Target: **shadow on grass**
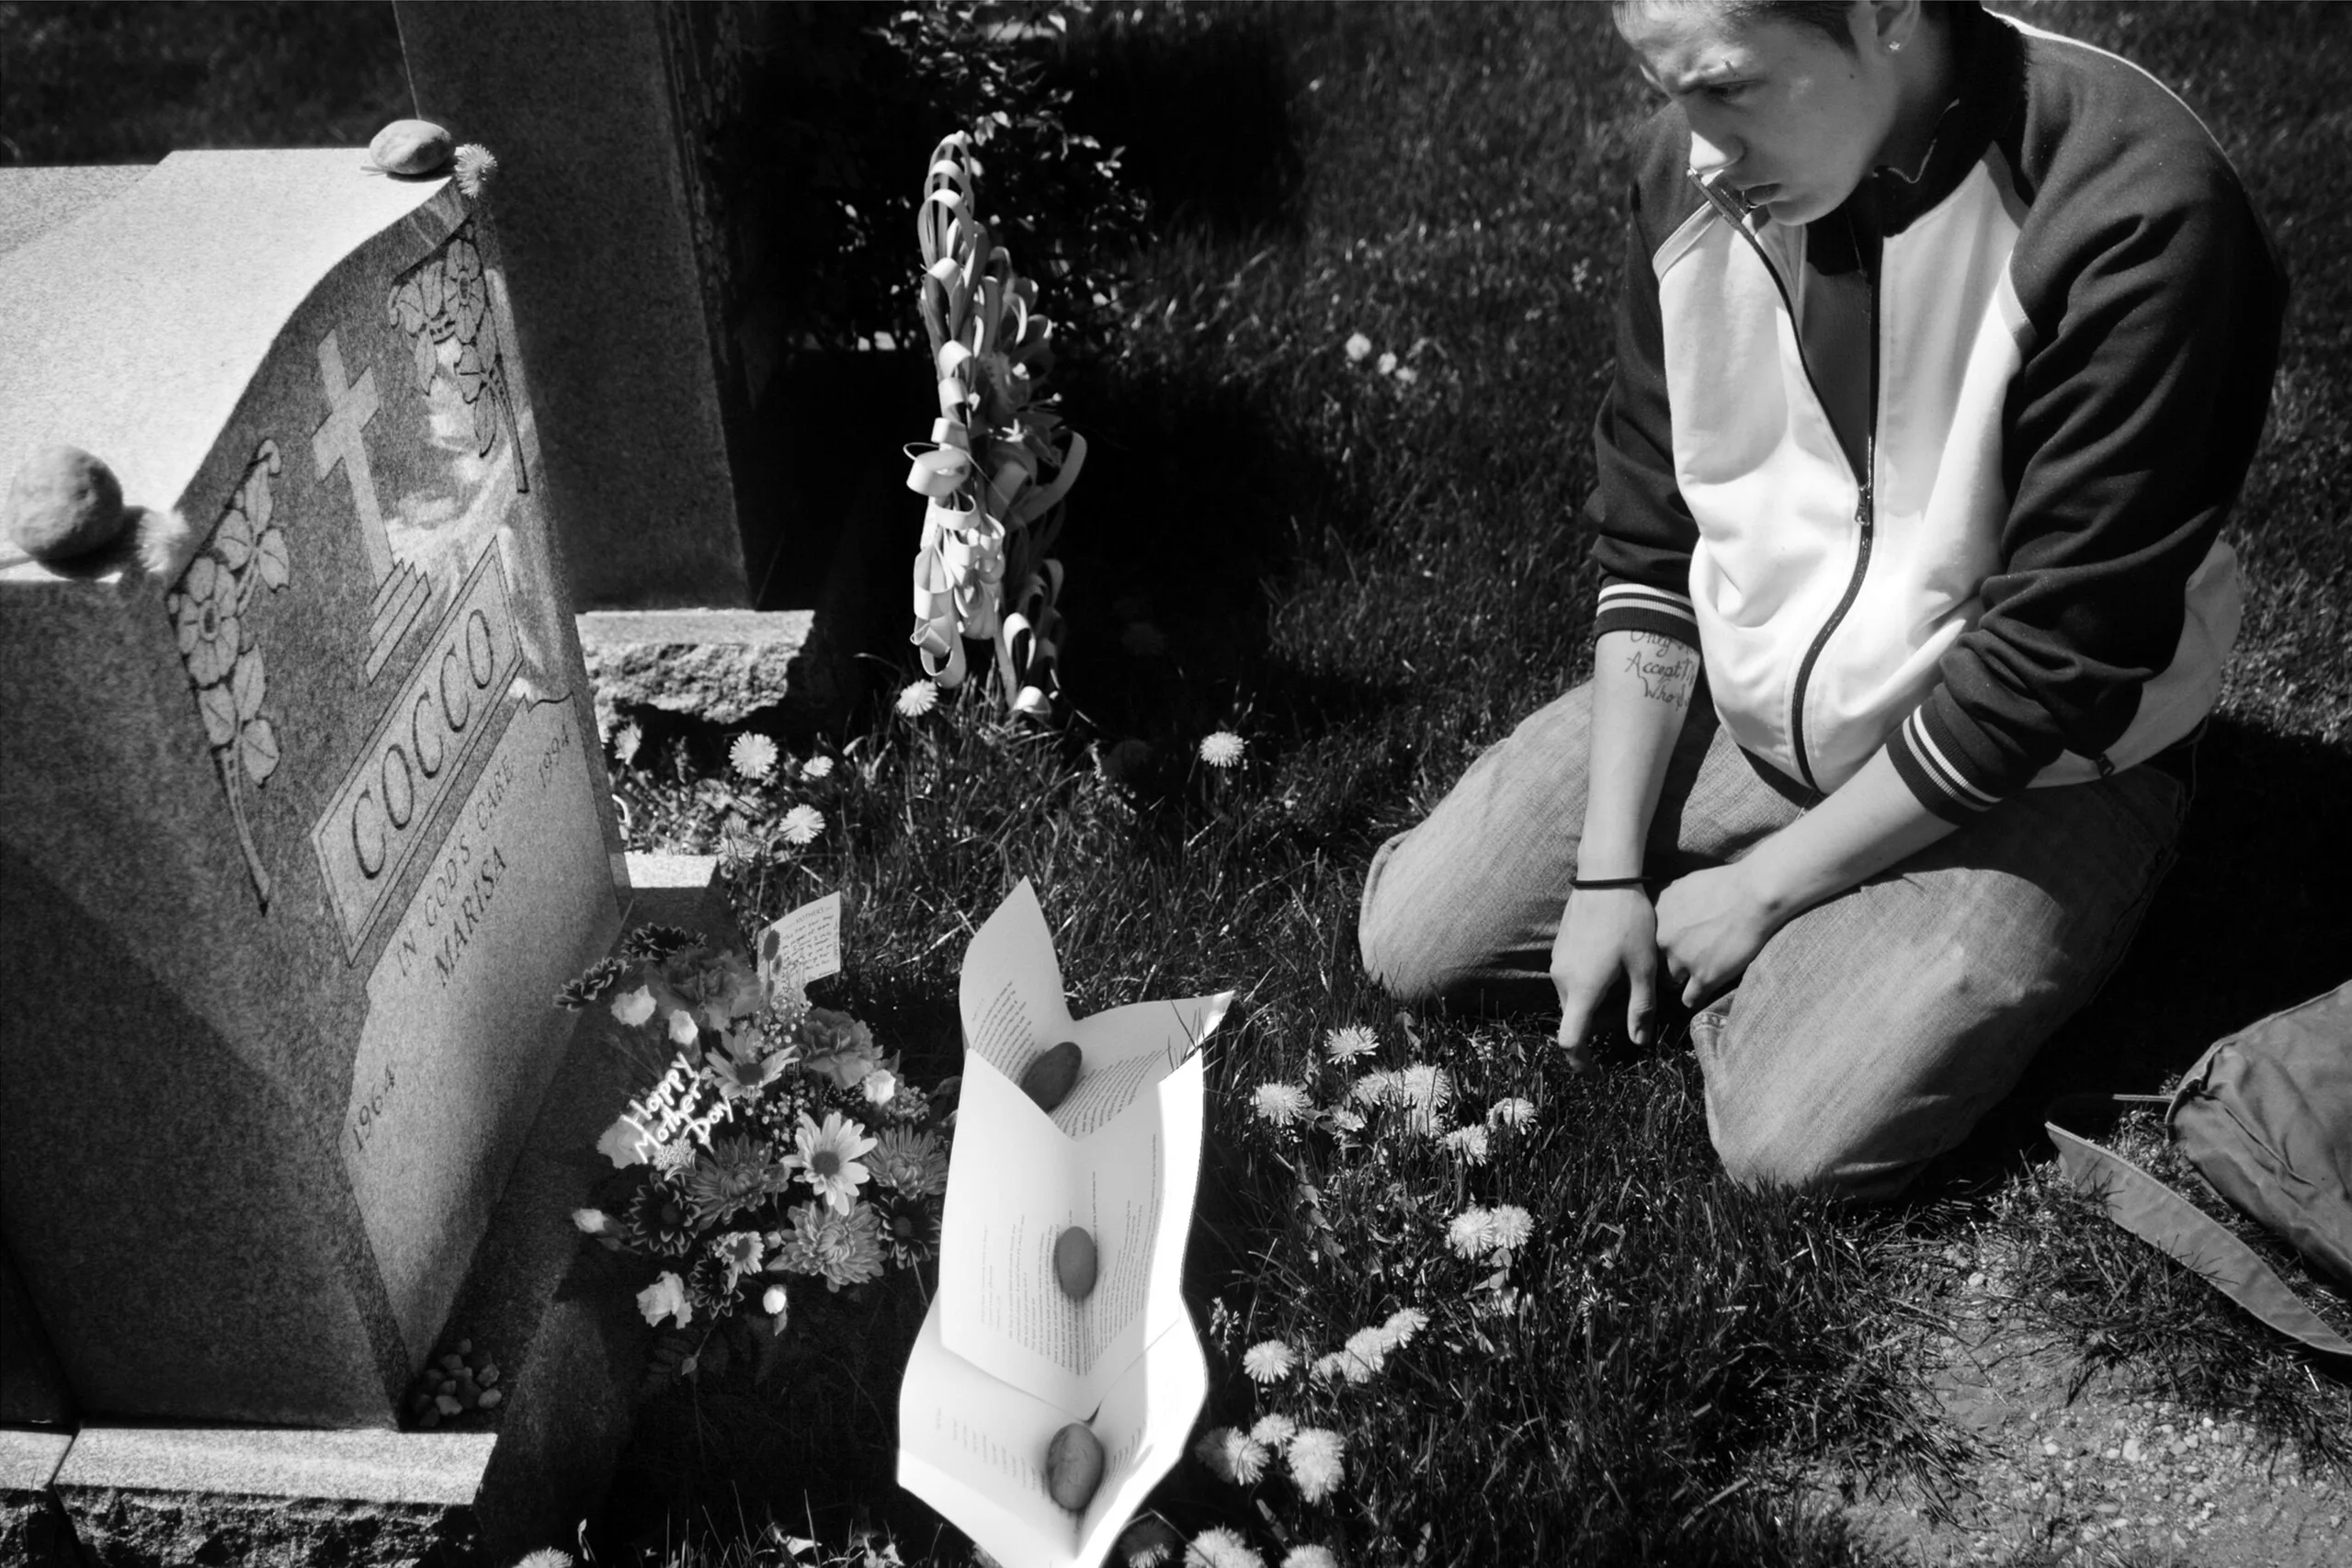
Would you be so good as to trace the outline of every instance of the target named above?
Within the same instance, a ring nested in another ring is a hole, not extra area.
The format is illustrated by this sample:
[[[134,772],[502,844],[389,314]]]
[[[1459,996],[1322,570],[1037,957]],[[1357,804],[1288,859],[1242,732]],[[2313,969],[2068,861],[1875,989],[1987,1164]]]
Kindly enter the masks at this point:
[[[1221,5],[1181,9],[1154,7],[1153,16],[1110,6],[1081,16],[1048,77],[1073,94],[1065,121],[1123,153],[1124,173],[1147,199],[1159,227],[1200,227],[1223,239],[1297,229],[1304,162],[1293,110],[1294,85],[1278,9],[1263,5]]]

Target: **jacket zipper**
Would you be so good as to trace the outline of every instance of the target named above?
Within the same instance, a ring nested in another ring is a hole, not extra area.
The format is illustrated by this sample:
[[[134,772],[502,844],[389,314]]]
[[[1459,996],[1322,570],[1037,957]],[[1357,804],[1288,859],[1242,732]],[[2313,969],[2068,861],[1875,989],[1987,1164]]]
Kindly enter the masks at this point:
[[[1881,264],[1869,269],[1869,324],[1870,337],[1868,418],[1866,422],[1865,472],[1856,473],[1858,499],[1855,519],[1859,532],[1856,562],[1846,590],[1801,659],[1793,687],[1790,713],[1790,749],[1807,789],[1821,793],[1803,740],[1803,710],[1806,687],[1824,647],[1856,601],[1866,575],[1873,543],[1875,520],[1872,481],[1875,472],[1875,445],[1880,388],[1879,312]],[[1815,401],[1828,421],[1827,403],[1807,358],[1801,325],[1790,288],[1744,221],[1744,216],[1733,198],[1702,180],[1696,181],[1709,200],[1748,242],[1778,290],[1790,318],[1801,366]],[[1852,472],[1842,441],[1835,443]],[[1860,264],[1860,246],[1856,244],[1857,263]]]

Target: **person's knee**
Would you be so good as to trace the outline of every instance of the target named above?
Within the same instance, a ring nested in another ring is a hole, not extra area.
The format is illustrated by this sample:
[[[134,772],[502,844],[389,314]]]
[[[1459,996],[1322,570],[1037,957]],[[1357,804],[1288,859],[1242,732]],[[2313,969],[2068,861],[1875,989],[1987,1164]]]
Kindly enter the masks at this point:
[[[1891,1154],[1886,1129],[1822,1113],[1822,1108],[1787,1104],[1766,1094],[1709,1098],[1708,1121],[1710,1138],[1727,1173],[1736,1184],[1750,1190],[1788,1189],[1853,1202],[1880,1201],[1897,1195],[1926,1161]]]
[[[1392,845],[1383,848],[1368,878],[1358,919],[1359,953],[1366,973],[1397,1000],[1413,1003],[1434,999],[1448,989],[1452,980],[1439,946],[1440,933],[1432,930],[1422,907],[1413,907],[1409,901],[1381,896],[1380,871]]]

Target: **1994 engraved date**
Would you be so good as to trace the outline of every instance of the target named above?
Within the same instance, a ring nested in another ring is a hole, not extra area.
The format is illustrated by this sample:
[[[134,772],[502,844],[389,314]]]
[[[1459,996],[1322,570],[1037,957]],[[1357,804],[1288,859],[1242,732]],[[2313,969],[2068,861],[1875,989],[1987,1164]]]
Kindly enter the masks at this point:
[[[1689,700],[1699,665],[1698,653],[1685,644],[1652,632],[1629,632],[1632,647],[1623,666],[1640,681],[1646,699],[1678,705]]]

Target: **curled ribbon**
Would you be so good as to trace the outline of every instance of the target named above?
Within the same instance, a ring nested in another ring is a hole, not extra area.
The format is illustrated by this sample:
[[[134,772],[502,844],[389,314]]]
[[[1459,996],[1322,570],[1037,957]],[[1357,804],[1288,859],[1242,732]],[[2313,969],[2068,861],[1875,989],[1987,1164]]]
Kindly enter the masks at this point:
[[[923,263],[919,302],[933,358],[938,408],[929,442],[907,445],[907,487],[926,499],[925,524],[914,567],[914,644],[926,674],[945,686],[959,686],[968,674],[964,639],[990,639],[1006,702],[1013,712],[1049,719],[1057,685],[1062,567],[1043,554],[1059,525],[1058,511],[1084,465],[1086,444],[1041,400],[1040,384],[1051,368],[1051,322],[1037,311],[1037,284],[1018,275],[1008,249],[995,244],[978,210],[978,168],[968,136],[959,131],[937,143],[926,169],[916,220]],[[1021,585],[1015,606],[1006,608],[1007,576]]]

